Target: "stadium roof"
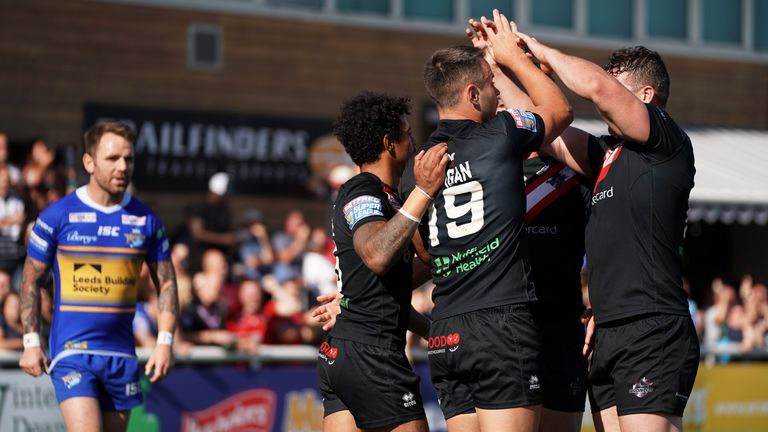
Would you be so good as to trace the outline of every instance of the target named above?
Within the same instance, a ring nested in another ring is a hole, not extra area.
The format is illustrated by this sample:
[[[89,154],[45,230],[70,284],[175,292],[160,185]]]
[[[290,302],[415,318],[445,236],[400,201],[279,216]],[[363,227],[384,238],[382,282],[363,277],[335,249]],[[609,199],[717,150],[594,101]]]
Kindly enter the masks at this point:
[[[707,223],[722,222],[728,224],[734,223],[768,225],[768,131],[696,127],[687,125],[685,129],[692,141],[696,163],[695,185],[690,196],[688,217],[690,221],[703,221]],[[605,124],[600,120],[575,120],[572,125],[596,135],[608,133]]]

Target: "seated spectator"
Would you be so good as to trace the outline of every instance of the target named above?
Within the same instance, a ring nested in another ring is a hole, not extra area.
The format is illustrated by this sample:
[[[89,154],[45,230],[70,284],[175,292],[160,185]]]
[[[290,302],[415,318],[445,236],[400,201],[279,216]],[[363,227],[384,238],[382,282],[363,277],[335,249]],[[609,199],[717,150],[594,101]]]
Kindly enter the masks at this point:
[[[267,330],[267,318],[262,311],[263,301],[262,289],[258,282],[254,280],[245,280],[240,283],[239,292],[239,297],[241,305],[241,311],[239,316],[235,319],[228,322],[227,329],[237,336],[237,349],[242,352],[255,355],[265,337]]]
[[[302,276],[306,289],[310,291],[315,296],[329,294],[338,290],[337,285],[337,277],[335,269],[335,261],[330,261],[325,254],[330,239],[323,228],[318,228],[312,229],[312,234],[302,261]]]
[[[12,274],[21,261],[22,253],[20,242],[20,236],[26,215],[24,202],[12,189],[8,170],[4,168],[0,168],[0,269],[8,272]]]
[[[318,324],[312,319],[303,302],[302,287],[297,279],[289,279],[280,284],[274,276],[264,276],[263,281],[265,291],[271,294],[272,299],[265,304],[264,313],[268,320],[268,325],[265,344],[312,344],[317,342],[319,338]]]
[[[747,352],[758,349],[764,349],[766,345],[765,341],[768,322],[768,294],[766,290],[766,286],[762,284],[754,284],[749,291],[746,298],[742,299],[744,307],[744,320],[742,349]]]
[[[227,316],[237,316],[240,311],[240,303],[238,297],[238,287],[230,281],[229,265],[225,255],[217,249],[208,249],[203,253],[202,262],[202,273],[208,277],[216,278],[221,280],[220,295],[227,307]]]
[[[182,330],[182,336],[184,340],[196,345],[218,345],[230,349],[234,347],[235,339],[234,335],[226,329],[227,313],[227,304],[220,296],[223,283],[223,277],[212,274],[196,273],[192,280],[194,295],[193,300],[182,312],[180,322]]]
[[[275,257],[275,261],[272,269],[272,273],[277,279],[281,283],[289,279],[293,279],[299,277],[301,273],[301,258],[310,236],[310,227],[306,224],[303,214],[297,210],[289,212],[285,220],[283,230],[277,232],[273,235],[272,242]]]
[[[10,181],[12,186],[17,187],[20,185],[21,179],[21,172],[19,168],[10,162],[10,156],[8,140],[8,136],[4,132],[0,132],[0,169],[4,168],[8,170]]]
[[[256,210],[247,210],[243,216],[243,222],[249,234],[248,238],[240,244],[239,251],[239,256],[243,266],[243,277],[253,280],[259,280],[263,275],[271,272],[271,266],[274,260],[273,252],[270,240],[265,226],[262,222],[262,214]]]
[[[10,350],[21,350],[23,347],[22,341],[23,331],[20,312],[21,307],[20,298],[17,293],[12,291],[5,298],[2,304],[2,322],[0,325],[0,348]]]

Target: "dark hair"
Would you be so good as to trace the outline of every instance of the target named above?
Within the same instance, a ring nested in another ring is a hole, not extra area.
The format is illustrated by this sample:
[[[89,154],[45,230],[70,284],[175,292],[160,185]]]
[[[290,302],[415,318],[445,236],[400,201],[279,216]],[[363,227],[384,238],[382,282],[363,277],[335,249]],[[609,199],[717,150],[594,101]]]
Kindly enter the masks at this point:
[[[135,141],[136,135],[135,131],[128,125],[122,122],[110,120],[105,120],[98,122],[89,128],[84,134],[84,152],[94,156],[97,145],[104,134],[108,133],[112,133],[122,137],[131,143]]]
[[[660,55],[656,52],[642,46],[635,46],[616,50],[611,55],[608,62],[603,68],[609,73],[614,76],[627,72],[636,90],[645,85],[649,85],[654,88],[656,96],[660,105],[664,107],[669,96],[670,86],[670,79],[665,65]]]
[[[340,110],[340,114],[334,125],[334,133],[343,145],[355,164],[360,165],[376,162],[379,158],[383,147],[383,136],[388,135],[393,139],[399,141],[402,137],[402,115],[410,115],[410,99],[406,97],[396,97],[385,94],[365,91],[360,94],[345,101]]]
[[[484,83],[484,65],[483,50],[470,46],[454,46],[436,51],[424,65],[423,77],[426,89],[431,98],[436,102],[439,107],[451,107],[457,104],[461,96],[460,92],[470,83],[482,87]]]

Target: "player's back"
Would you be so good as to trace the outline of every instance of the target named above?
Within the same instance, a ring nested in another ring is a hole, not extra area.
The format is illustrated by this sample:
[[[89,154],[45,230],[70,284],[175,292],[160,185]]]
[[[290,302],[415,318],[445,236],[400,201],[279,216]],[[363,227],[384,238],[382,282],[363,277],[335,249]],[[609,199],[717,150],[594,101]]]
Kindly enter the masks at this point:
[[[425,147],[447,141],[450,160],[443,189],[437,195],[428,213],[428,223],[420,225],[420,232],[432,259],[434,280],[436,287],[432,297],[435,303],[434,318],[439,319],[471,311],[502,305],[535,301],[534,286],[530,283],[526,240],[523,231],[525,208],[525,193],[522,169],[522,154],[536,149],[541,143],[543,127],[540,117],[532,113],[516,110],[504,111],[483,125],[469,120],[441,120]],[[408,168],[402,188],[406,193],[413,189],[412,169]]]
[[[52,265],[55,285],[53,319],[50,340],[50,355],[54,357],[66,350],[99,353],[134,355],[135,347],[131,325],[135,311],[137,296],[137,284],[143,261],[167,259],[169,246],[162,227],[157,218],[148,208],[127,193],[119,205],[105,207],[92,202],[83,186],[47,208],[37,220],[30,236],[29,257]]]

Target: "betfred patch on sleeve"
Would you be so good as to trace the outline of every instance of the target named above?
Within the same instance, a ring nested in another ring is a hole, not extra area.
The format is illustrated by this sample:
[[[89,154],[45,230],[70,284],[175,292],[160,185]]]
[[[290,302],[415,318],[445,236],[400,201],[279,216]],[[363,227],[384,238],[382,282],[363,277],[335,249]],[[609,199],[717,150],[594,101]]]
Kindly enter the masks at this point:
[[[380,199],[376,197],[368,195],[364,195],[353,199],[346,204],[343,209],[345,219],[350,229],[351,229],[361,220],[367,217],[376,216],[384,216],[382,209],[382,203]]]
[[[537,132],[537,128],[536,119],[532,112],[516,109],[508,109],[509,114],[510,113],[514,120],[517,128],[530,130],[532,132]]]

